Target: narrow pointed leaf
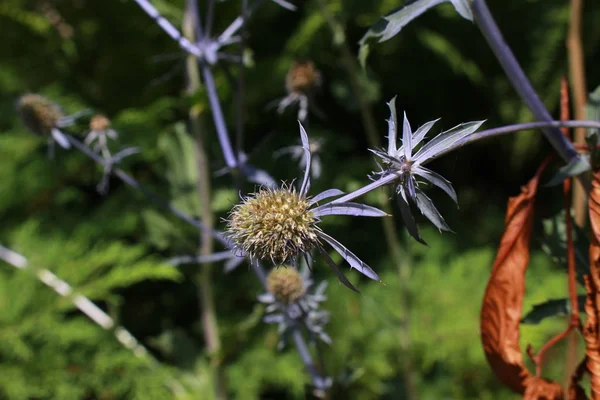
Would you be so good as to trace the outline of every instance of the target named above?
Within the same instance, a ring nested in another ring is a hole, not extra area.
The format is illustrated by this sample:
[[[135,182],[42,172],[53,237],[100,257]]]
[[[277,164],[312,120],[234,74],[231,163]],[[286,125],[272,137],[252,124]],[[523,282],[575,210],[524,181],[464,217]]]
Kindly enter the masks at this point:
[[[429,9],[448,0],[416,0],[406,5],[397,11],[382,18],[389,22],[379,41],[382,42],[388,40],[400,32],[406,25]]]
[[[441,133],[423,146],[415,155],[413,159],[418,160],[419,163],[423,163],[429,159],[435,157],[438,153],[450,148],[453,144],[475,132],[483,123],[485,121],[476,121],[461,124],[447,131]]]
[[[534,305],[531,311],[522,318],[521,323],[526,324],[538,324],[545,319],[551,317],[560,316],[564,317],[570,315],[571,312],[570,307],[570,298],[563,298],[561,299],[552,299],[540,304]],[[586,296],[582,295],[578,297],[579,312],[585,312],[585,308],[584,308]]]
[[[388,155],[392,156],[396,154],[397,148],[396,149],[397,143],[397,118],[395,100],[396,102],[396,96],[394,96],[391,101],[387,103],[390,110],[390,118],[388,121]]]
[[[452,231],[447,224],[429,197],[424,194],[421,190],[417,189],[416,200],[417,198],[416,204],[419,209],[423,214],[426,217],[439,229],[445,231]]]
[[[416,192],[415,181],[411,174],[409,175],[404,178],[408,180],[407,181],[406,183],[407,193],[409,197],[412,201],[416,202]]]
[[[473,16],[470,4],[469,5],[469,0],[450,0],[453,5],[456,11],[464,18],[468,20],[473,21]]]
[[[330,203],[317,207],[312,210],[314,216],[319,217],[329,215],[345,215],[369,217],[383,217],[389,215],[383,211],[373,207],[363,204],[348,202],[345,203],[335,204]]]
[[[413,173],[423,178],[434,185],[440,188],[450,196],[454,202],[458,204],[457,197],[456,193],[449,181],[440,175],[433,171],[421,166],[417,166],[419,167],[413,168]]]
[[[215,253],[208,255],[184,256],[175,257],[167,260],[167,264],[171,265],[176,266],[184,264],[203,263],[210,263],[225,260],[231,258],[236,258],[230,250]]]
[[[238,267],[245,259],[244,257],[236,256],[227,260],[225,264],[224,265],[224,272],[227,273],[232,271]]]
[[[122,161],[125,158],[131,155],[141,152],[141,148],[137,147],[131,147],[124,149],[115,154],[110,160],[114,163],[118,163]]]
[[[275,3],[286,9],[290,10],[291,11],[296,11],[296,6],[293,4],[287,1],[283,0],[271,0]]]
[[[413,134],[408,120],[405,112],[404,111],[403,124],[403,134],[402,145],[404,148],[404,155],[406,160],[410,160],[412,155],[412,136]]]
[[[327,252],[321,247],[317,247],[319,251],[327,263],[331,268],[334,272],[338,278],[340,282],[350,289],[357,293],[361,293],[346,277],[339,269],[335,262],[331,258]]]
[[[413,216],[403,188],[404,187],[400,186],[400,196],[398,196],[398,202],[402,218],[409,234],[416,240],[422,244],[427,245],[420,235],[418,227]]]
[[[333,188],[324,191],[320,193],[314,197],[310,199],[309,204],[311,205],[316,203],[324,199],[341,195],[345,194],[346,193],[338,189]]]
[[[257,168],[245,162],[241,166],[242,172],[250,182],[271,188],[279,186],[274,179],[265,171]]]
[[[349,263],[351,267],[356,269],[364,275],[371,279],[379,281],[380,279],[378,275],[365,263],[353,253],[344,246],[334,238],[320,231],[318,234],[319,237],[327,242]]]
[[[412,143],[413,149],[416,148],[425,137],[430,130],[436,122],[440,120],[439,117],[438,119],[431,121],[428,122],[423,125],[416,130],[413,134]]]
[[[68,150],[71,146],[69,141],[65,135],[59,130],[55,128],[51,130],[51,132],[52,136],[57,143],[63,148]]]
[[[303,181],[301,186],[299,192],[300,197],[304,197],[309,190],[310,186],[310,178],[311,158],[310,145],[307,133],[301,123],[299,122],[302,145],[305,155],[305,162],[306,166]]]
[[[557,172],[547,183],[542,186],[547,187],[551,187],[556,186],[562,183],[565,179],[569,178],[574,177],[590,169],[591,166],[587,159],[582,157],[575,157],[570,160],[568,164],[560,168]]]

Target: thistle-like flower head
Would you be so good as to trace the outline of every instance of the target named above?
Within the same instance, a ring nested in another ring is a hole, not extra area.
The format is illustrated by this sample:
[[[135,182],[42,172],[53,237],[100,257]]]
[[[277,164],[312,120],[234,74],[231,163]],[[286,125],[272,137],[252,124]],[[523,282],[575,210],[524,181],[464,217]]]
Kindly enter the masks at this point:
[[[275,264],[282,263],[300,254],[307,253],[318,244],[317,233],[317,219],[309,209],[311,204],[305,197],[301,197],[294,187],[283,184],[281,188],[271,189],[261,189],[256,193],[244,198],[241,203],[235,206],[230,214],[227,229],[233,242],[252,258],[261,259],[271,259]]]
[[[307,266],[301,274],[294,266],[276,266],[269,274],[267,279],[268,291],[258,296],[260,302],[267,305],[264,320],[267,324],[278,324],[281,337],[278,346],[279,350],[283,348],[292,325],[300,323],[305,327],[313,339],[318,339],[328,344],[332,343],[331,339],[325,331],[325,327],[329,320],[329,312],[320,309],[321,303],[327,300],[325,293],[327,282],[323,281],[313,289],[313,281],[310,277],[309,269]]]
[[[262,189],[242,199],[241,203],[233,207],[227,220],[226,235],[238,251],[252,259],[270,260],[276,265],[287,263],[297,264],[300,256],[308,257],[311,250],[318,250],[343,283],[352,289],[356,290],[340,271],[323,248],[323,242],[327,243],[335,250],[354,268],[371,279],[379,280],[378,276],[371,268],[335,239],[322,231],[319,226],[320,218],[329,215],[344,215],[377,217],[388,216],[385,212],[373,207],[353,202],[318,204],[321,200],[344,194],[339,189],[329,189],[311,198],[308,194],[310,184],[311,152],[307,133],[300,123],[301,139],[306,161],[306,167],[302,183],[298,191],[293,185],[284,184],[278,188]]]
[[[320,86],[321,84],[321,75],[313,62],[309,60],[296,60],[286,75],[286,88],[288,92],[304,93]]]
[[[32,132],[39,135],[48,137],[51,153],[55,141],[62,147],[66,149],[70,148],[70,143],[66,136],[62,133],[60,129],[73,124],[78,117],[87,113],[87,111],[83,111],[69,116],[65,116],[60,106],[41,95],[29,93],[21,96],[17,102],[16,108],[25,126]]]
[[[18,112],[25,126],[31,131],[39,135],[50,135],[51,131],[59,126],[59,122],[64,115],[60,107],[45,97],[37,94],[25,94],[19,98],[17,105]]]
[[[304,279],[302,275],[295,268],[286,266],[279,266],[272,269],[267,276],[267,287],[269,292],[279,301],[285,304],[294,303],[304,295],[306,291]]]
[[[424,164],[455,146],[460,144],[459,142],[475,132],[485,121],[478,121],[461,124],[441,133],[420,147],[427,134],[438,120],[428,122],[413,132],[405,113],[403,120],[401,146],[397,146],[397,129],[398,123],[394,97],[388,104],[391,115],[388,121],[388,149],[376,150],[370,150],[381,159],[383,166],[375,175],[380,179],[392,174],[399,177],[396,187],[402,216],[409,232],[415,239],[424,243],[420,235],[410,209],[410,203],[414,204],[439,230],[451,231],[450,229],[430,199],[419,187],[422,182],[428,182],[440,188],[445,192],[457,203],[457,195],[450,182],[435,172],[424,167]]]

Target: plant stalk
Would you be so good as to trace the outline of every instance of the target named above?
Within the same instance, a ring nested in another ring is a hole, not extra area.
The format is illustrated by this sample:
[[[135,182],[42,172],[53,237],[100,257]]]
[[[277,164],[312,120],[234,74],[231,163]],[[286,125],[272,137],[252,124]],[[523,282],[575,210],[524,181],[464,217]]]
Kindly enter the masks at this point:
[[[417,399],[414,371],[410,350],[411,345],[410,328],[410,300],[409,283],[411,274],[410,257],[407,251],[401,252],[397,229],[393,218],[381,218],[382,225],[387,246],[392,257],[397,265],[401,296],[401,315],[399,334],[400,344],[402,352],[403,371],[406,399],[411,400]],[[381,143],[377,130],[375,120],[370,106],[365,99],[359,76],[361,70],[356,57],[351,51],[348,45],[343,27],[328,8],[323,0],[318,0],[321,10],[334,38],[334,43],[341,52],[343,66],[349,79],[352,92],[358,103],[364,132],[371,148],[379,148]],[[392,214],[389,189],[386,187],[378,193],[378,202],[383,211],[388,214]]]
[[[575,119],[586,119],[587,92],[582,34],[583,0],[571,0],[571,10],[568,35],[566,44],[568,53],[569,72],[573,98]],[[578,227],[583,228],[587,220],[587,196],[585,191],[580,182],[575,181],[573,189],[573,204],[575,215],[575,222]],[[585,145],[586,130],[583,128],[576,128],[574,136],[574,143],[578,145]]]
[[[198,289],[199,305],[205,344],[214,376],[215,398],[219,400],[224,400],[228,399],[225,375],[221,357],[221,343],[215,303],[212,276],[213,264],[207,263],[200,268],[195,278]],[[192,105],[189,114],[190,130],[195,139],[195,150],[199,174],[196,187],[199,199],[201,218],[206,226],[213,228],[215,220],[215,216],[211,208],[212,189],[210,180],[211,176],[209,162],[205,144],[206,140],[198,108]],[[200,28],[196,0],[190,0],[186,8],[183,27],[184,34],[192,43],[199,39]],[[186,73],[188,81],[188,90],[192,93],[196,92],[202,87],[196,57],[188,56],[186,62]],[[207,231],[200,231],[200,239],[199,256],[207,256],[213,253],[214,249],[213,237]]]
[[[507,76],[512,85],[537,120],[546,122],[552,120],[551,116],[538,96],[502,35],[484,0],[473,0],[472,7],[475,19],[475,21]],[[571,162],[575,157],[581,157],[572,145],[557,128],[546,127],[542,129],[548,140],[563,160],[567,163]]]

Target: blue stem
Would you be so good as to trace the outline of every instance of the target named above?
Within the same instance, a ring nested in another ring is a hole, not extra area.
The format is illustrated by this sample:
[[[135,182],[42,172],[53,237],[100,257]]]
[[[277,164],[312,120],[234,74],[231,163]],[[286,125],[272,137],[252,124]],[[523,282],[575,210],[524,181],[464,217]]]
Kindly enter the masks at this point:
[[[540,121],[547,122],[553,119],[541,101],[538,96],[503,37],[484,0],[473,0],[472,7],[476,22],[482,33],[516,91],[533,114]],[[575,157],[580,157],[576,150],[558,128],[551,128],[547,127],[542,129],[548,140],[564,161],[568,163]]]
[[[200,62],[204,78],[205,87],[206,87],[213,117],[218,136],[218,139],[224,156],[227,167],[231,168],[235,168],[238,164],[232,148],[218,96],[214,82],[212,72],[209,66],[202,62]]]

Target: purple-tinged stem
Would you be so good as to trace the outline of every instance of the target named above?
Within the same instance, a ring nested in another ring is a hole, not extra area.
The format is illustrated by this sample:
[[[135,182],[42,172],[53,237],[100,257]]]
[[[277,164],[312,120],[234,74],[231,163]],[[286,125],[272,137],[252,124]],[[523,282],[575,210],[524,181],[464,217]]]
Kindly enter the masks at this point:
[[[312,378],[313,383],[316,389],[323,391],[326,391],[328,388],[327,380],[320,375],[312,359],[310,352],[302,334],[297,326],[293,328],[292,337],[295,344],[299,354],[305,366]]]
[[[187,52],[199,58],[203,57],[203,53],[201,49],[193,44],[181,34],[181,32],[162,16],[154,6],[146,0],[135,0],[138,5],[173,39]]]
[[[424,165],[439,157],[457,149],[467,144],[483,139],[524,130],[535,129],[568,127],[573,128],[579,127],[586,128],[600,129],[600,121],[583,121],[579,120],[559,121],[550,121],[544,122],[533,122],[510,125],[477,132],[463,139],[458,141],[454,144],[425,162]],[[328,204],[335,204],[349,201],[366,194],[378,188],[391,183],[400,178],[400,174],[390,174],[354,191],[332,201]]]
[[[232,148],[223,114],[216,89],[212,72],[209,66],[201,62],[201,67],[203,74],[205,87],[206,87],[216,130],[217,130],[218,139],[224,156],[227,167],[232,168],[237,167],[237,161]]]
[[[383,186],[387,185],[400,178],[400,174],[392,173],[384,177],[356,190],[341,197],[332,201],[327,204],[335,204],[347,202],[352,200],[376,189]]]
[[[555,128],[565,127],[572,128],[593,128],[600,129],[600,121],[569,120],[567,121],[530,122],[504,126],[481,131],[473,134],[463,139],[458,141],[450,147],[426,162],[428,162],[465,145],[483,139],[524,130],[548,128],[548,127]]]
[[[217,42],[220,44],[229,42],[232,37],[246,22],[247,18],[264,0],[257,0],[248,8],[246,18],[244,18],[244,15],[238,16],[221,34],[217,39]]]
[[[212,375],[214,390],[215,400],[228,400],[228,395],[226,375],[222,357],[222,346],[216,306],[217,302],[213,282],[213,263],[207,263],[195,273],[195,280],[198,297],[199,312],[206,351],[212,368]],[[199,200],[199,214],[206,225],[213,228],[216,218],[211,206],[211,176],[209,156],[206,150],[206,133],[203,127],[201,114],[192,106],[189,112],[189,124],[190,132],[194,138],[198,177],[196,184],[196,189]],[[198,0],[188,0],[183,21],[183,32],[190,41],[200,41],[202,37],[200,14],[198,8]],[[189,88],[192,92],[197,92],[201,86],[198,64],[193,56],[188,56],[186,67],[186,72]],[[205,231],[201,231],[199,239],[199,255],[209,257],[214,251],[214,241],[211,235]]]
[[[138,190],[151,201],[159,206],[164,208],[183,221],[191,225],[200,230],[209,232],[214,238],[226,247],[230,247],[229,241],[224,237],[222,233],[210,228],[198,220],[186,214],[160,198],[156,195],[147,189],[140,183],[119,168],[111,168],[111,173],[123,182],[133,188]],[[91,159],[103,167],[107,165],[107,161],[93,151],[78,140],[69,135],[65,135],[70,143],[76,148]]]
[[[239,157],[243,148],[244,124],[244,91],[245,87],[244,74],[244,54],[246,43],[246,23],[249,11],[248,8],[248,0],[242,0],[242,29],[240,47],[241,56],[239,62],[237,93],[237,115],[236,138],[236,153]]]
[[[503,37],[484,0],[473,0],[472,8],[476,22],[478,26],[516,91],[533,114],[540,121],[553,121],[551,116],[541,101],[538,96]],[[567,164],[575,157],[580,157],[573,145],[568,141],[558,128],[551,127],[547,127],[542,129],[549,141],[554,148]]]

